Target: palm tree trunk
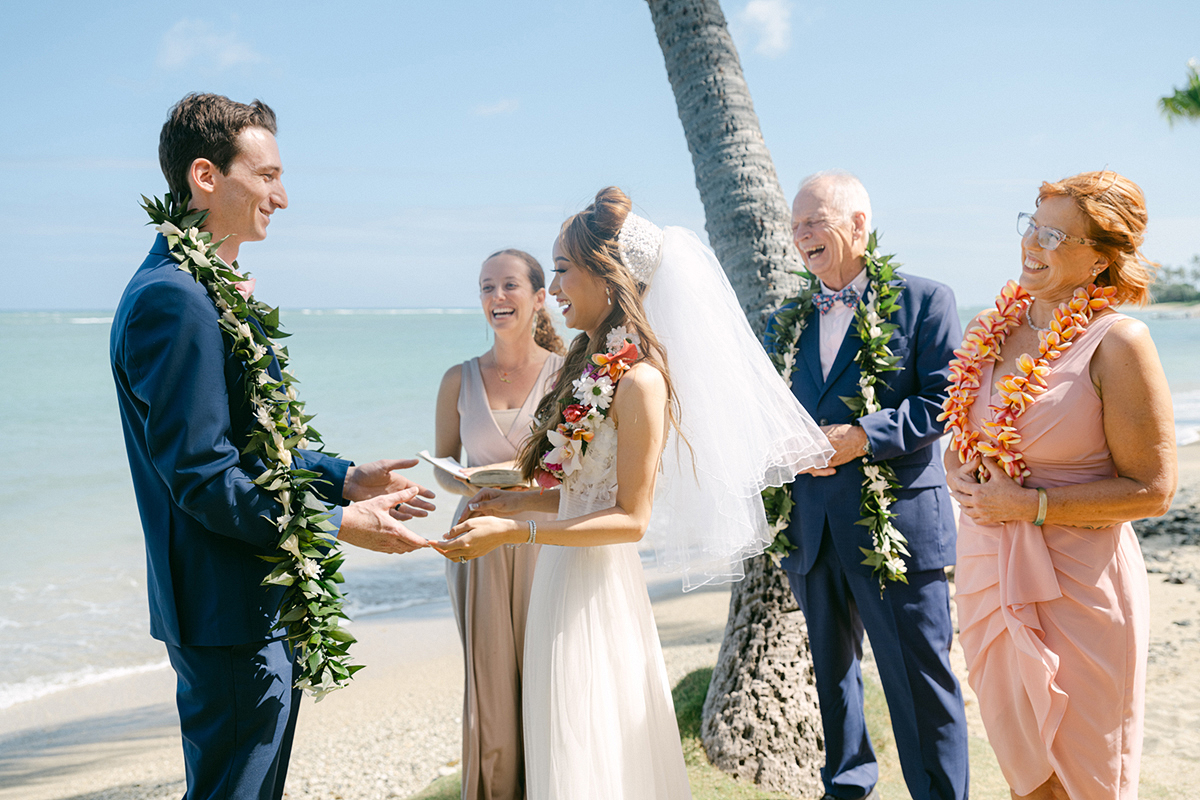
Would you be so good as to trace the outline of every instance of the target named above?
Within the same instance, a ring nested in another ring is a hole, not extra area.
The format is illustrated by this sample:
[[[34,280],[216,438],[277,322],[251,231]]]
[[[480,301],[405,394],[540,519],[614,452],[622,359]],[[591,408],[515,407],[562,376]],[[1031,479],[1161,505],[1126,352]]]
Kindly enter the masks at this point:
[[[799,268],[798,254],[791,242],[791,215],[763,138],[733,42],[718,0],[648,0],[693,162],[710,242],[728,275],[752,326],[761,332],[767,316],[799,288],[790,271]],[[724,638],[703,711],[702,740],[710,759],[722,770],[770,789],[798,796],[821,793],[818,771],[825,757],[806,628],[783,573],[765,555],[748,563],[746,578],[734,586]]]

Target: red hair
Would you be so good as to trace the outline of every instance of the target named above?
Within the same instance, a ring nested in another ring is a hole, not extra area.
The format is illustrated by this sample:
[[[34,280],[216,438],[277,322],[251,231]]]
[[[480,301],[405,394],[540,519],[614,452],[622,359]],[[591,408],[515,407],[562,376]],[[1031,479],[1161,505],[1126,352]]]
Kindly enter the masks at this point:
[[[1140,249],[1148,219],[1143,192],[1134,182],[1112,171],[1106,170],[1097,172],[1086,172],[1055,182],[1045,182],[1040,186],[1037,202],[1039,206],[1047,197],[1069,197],[1088,221],[1089,232],[1085,235],[1098,243],[1092,247],[1108,261],[1108,267],[1097,276],[1095,283],[1102,286],[1114,286],[1117,291],[1114,301],[1118,303],[1144,304],[1150,297],[1149,287],[1153,282],[1158,265],[1145,258]]]

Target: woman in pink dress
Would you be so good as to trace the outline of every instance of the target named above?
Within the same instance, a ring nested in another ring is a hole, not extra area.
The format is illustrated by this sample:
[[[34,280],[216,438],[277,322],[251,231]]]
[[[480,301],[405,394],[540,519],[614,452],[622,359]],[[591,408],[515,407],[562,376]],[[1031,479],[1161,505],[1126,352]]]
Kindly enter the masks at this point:
[[[539,262],[526,252],[509,249],[492,254],[482,265],[479,279],[481,306],[495,337],[494,346],[482,355],[447,370],[438,395],[436,423],[436,456],[460,459],[465,448],[467,467],[478,467],[512,461],[529,434],[537,403],[552,387],[561,364],[564,347],[545,309],[545,277]],[[462,800],[522,800],[525,795],[521,689],[526,615],[538,548],[500,548],[474,561],[447,561],[447,581],[464,651],[465,673],[463,720]],[[468,498],[480,488],[435,468],[441,487],[463,496],[455,515],[456,522]],[[554,514],[544,514],[538,520],[553,519]]]
[[[951,388],[944,415],[954,440],[945,455],[949,486],[961,509],[956,576],[960,639],[991,743],[1014,798],[1136,799],[1143,724],[1149,612],[1147,575],[1131,520],[1165,513],[1176,487],[1172,404],[1163,371],[1145,325],[1111,309],[1124,302],[1145,302],[1154,267],[1139,253],[1147,218],[1142,193],[1134,183],[1110,171],[1086,173],[1040,187],[1036,214],[1020,214],[1022,272],[1019,285],[1010,282],[992,310],[977,317],[951,365]]]

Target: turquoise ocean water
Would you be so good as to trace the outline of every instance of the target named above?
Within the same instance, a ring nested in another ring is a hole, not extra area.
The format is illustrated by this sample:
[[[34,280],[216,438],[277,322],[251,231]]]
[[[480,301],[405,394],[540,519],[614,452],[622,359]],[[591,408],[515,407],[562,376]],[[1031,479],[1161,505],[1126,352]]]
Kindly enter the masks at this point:
[[[108,358],[111,312],[0,312],[0,371],[6,388],[0,394],[0,425],[7,453],[0,467],[0,505],[6,522],[0,534],[0,709],[69,687],[154,668],[166,663],[163,646],[148,636],[143,542],[126,461]],[[489,332],[480,312],[470,311],[284,311],[284,326],[294,335],[286,341],[302,393],[330,449],[361,463],[382,457],[407,457],[433,445],[434,398],[445,368],[488,349]],[[443,560],[429,551],[403,556],[382,556],[347,547],[348,610],[355,617],[445,598]],[[1172,388],[1179,442],[1200,441],[1200,379],[1195,352],[1200,343],[1200,319],[1159,318],[1139,312],[1152,330]],[[446,531],[457,498],[443,496],[437,513],[410,526],[431,539]],[[422,464],[410,472],[416,480],[434,487],[430,470]]]

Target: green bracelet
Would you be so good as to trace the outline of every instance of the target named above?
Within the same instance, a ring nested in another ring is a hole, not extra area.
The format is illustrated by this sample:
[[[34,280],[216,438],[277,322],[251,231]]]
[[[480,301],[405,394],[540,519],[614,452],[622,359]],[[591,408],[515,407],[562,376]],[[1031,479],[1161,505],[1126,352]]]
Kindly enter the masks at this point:
[[[1043,526],[1048,508],[1048,497],[1045,489],[1040,487],[1036,489],[1038,496],[1038,509],[1037,516],[1033,522],[1034,526]]]

